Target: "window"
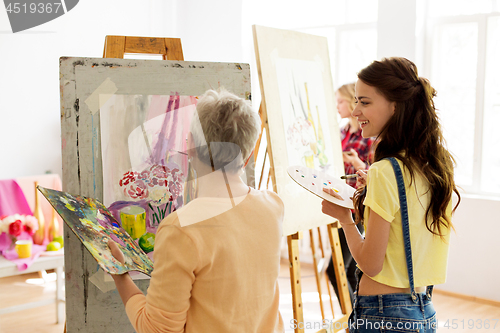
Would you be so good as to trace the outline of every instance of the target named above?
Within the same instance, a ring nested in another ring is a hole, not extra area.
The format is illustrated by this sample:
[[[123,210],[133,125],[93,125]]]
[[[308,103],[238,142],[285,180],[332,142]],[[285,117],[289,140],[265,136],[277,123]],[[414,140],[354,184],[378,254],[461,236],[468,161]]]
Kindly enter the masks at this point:
[[[500,122],[500,55],[500,16],[488,17],[487,28],[486,53],[484,95],[484,107],[482,137],[482,148],[481,173],[483,176],[481,180],[480,190],[487,193],[490,192],[500,194],[500,177],[498,177],[500,169],[500,137],[497,126]]]
[[[427,67],[431,81],[438,92],[435,102],[443,125],[443,130],[449,148],[458,163],[455,171],[456,181],[467,193],[500,195],[500,177],[490,177],[500,174],[500,156],[499,152],[500,138],[494,125],[500,120],[500,65],[498,61],[500,57],[500,1],[496,0],[465,1],[447,0],[428,1],[428,42]]]
[[[368,0],[358,1],[354,2],[345,0],[334,1],[330,21],[325,25],[296,29],[302,32],[327,37],[329,49],[332,74],[335,89],[346,83],[356,82],[357,77],[357,73],[376,59],[377,53],[377,29],[378,1]]]
[[[459,24],[443,24],[436,29],[433,47],[433,57],[431,82],[439,92],[436,101],[436,106],[443,125],[444,134],[448,141],[448,146],[455,156],[459,165],[456,172],[456,181],[463,185],[471,186],[473,182],[474,136],[475,117],[474,112],[476,100],[477,48],[478,32],[477,25],[473,23],[463,23]]]

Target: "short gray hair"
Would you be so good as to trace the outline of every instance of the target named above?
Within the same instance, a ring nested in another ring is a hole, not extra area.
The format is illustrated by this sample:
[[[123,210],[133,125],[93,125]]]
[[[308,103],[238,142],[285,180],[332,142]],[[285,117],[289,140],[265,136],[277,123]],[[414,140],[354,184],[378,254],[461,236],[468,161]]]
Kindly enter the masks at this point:
[[[216,91],[210,89],[199,99],[190,129],[193,136],[198,158],[204,163],[213,166],[216,171],[222,167],[229,172],[237,172],[243,167],[246,160],[252,152],[261,129],[261,122],[257,113],[253,111],[249,102],[222,88]]]

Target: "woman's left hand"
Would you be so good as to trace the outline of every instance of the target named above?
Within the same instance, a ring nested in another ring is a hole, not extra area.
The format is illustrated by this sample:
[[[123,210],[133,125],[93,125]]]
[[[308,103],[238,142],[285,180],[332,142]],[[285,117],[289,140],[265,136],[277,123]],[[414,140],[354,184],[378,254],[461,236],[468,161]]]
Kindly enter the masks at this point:
[[[351,211],[347,208],[337,205],[327,200],[323,200],[322,205],[322,212],[327,215],[331,216],[339,220],[341,224],[345,223],[350,224],[348,223],[353,223],[352,218]],[[323,191],[331,195],[333,190],[324,187]]]
[[[110,239],[107,243],[110,249],[111,253],[115,259],[119,261],[120,263],[125,264],[125,258],[117,243]]]
[[[356,150],[352,149],[349,150],[351,151],[344,151],[343,154],[343,162],[353,166],[354,167],[356,171],[360,169],[365,169],[366,167],[365,163],[360,159],[358,154]]]
[[[129,299],[133,296],[137,294],[142,294],[142,291],[137,287],[128,273],[128,272],[121,274],[110,274],[115,283],[116,286],[121,298],[124,305],[126,305]],[[125,258],[122,252],[117,243],[110,239],[109,239],[107,243],[114,258],[120,262],[120,263],[125,264]]]

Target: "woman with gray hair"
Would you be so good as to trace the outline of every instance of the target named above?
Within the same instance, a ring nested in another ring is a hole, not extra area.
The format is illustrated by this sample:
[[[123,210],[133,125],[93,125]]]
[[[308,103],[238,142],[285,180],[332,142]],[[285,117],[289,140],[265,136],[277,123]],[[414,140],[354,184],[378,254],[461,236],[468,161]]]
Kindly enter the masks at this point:
[[[243,166],[243,161],[247,162],[253,150],[260,131],[260,120],[257,114],[251,108],[249,102],[225,90],[215,91],[210,89],[199,101],[196,108],[197,112],[191,124],[191,133],[199,160],[217,170],[224,166],[226,171],[239,172]]]
[[[256,190],[248,186],[241,180],[240,175],[250,157],[260,130],[260,120],[248,102],[224,90],[209,90],[200,98],[188,140],[190,166],[196,171],[198,188],[196,198],[164,219],[157,230],[154,257],[154,268],[146,297],[127,274],[113,276],[131,322],[137,332],[250,332],[254,333],[273,332],[284,332],[283,322],[279,310],[279,292],[277,279],[279,271],[281,232],[284,209],[281,199],[273,192]],[[115,243],[109,242],[114,257],[123,262],[123,255]]]

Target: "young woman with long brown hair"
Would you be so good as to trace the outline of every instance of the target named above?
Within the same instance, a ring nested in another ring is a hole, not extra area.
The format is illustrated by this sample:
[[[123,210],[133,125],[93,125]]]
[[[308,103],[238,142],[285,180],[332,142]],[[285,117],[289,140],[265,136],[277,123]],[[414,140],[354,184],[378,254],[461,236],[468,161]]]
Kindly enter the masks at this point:
[[[350,321],[350,332],[436,332],[436,313],[431,301],[433,285],[445,283],[450,231],[453,227],[451,220],[453,191],[460,198],[453,177],[454,160],[446,148],[433,100],[436,92],[427,79],[418,76],[417,68],[412,62],[404,58],[387,58],[380,61],[375,61],[359,72],[356,87],[356,106],[353,112],[361,127],[363,137],[377,137],[374,160],[368,172],[358,171],[358,180],[363,186],[359,187],[355,194],[356,217],[354,222],[350,211],[327,201],[323,201],[323,212],[338,219],[344,230],[350,250],[358,265],[358,284]],[[365,226],[365,238],[360,234],[355,224],[362,221]]]

